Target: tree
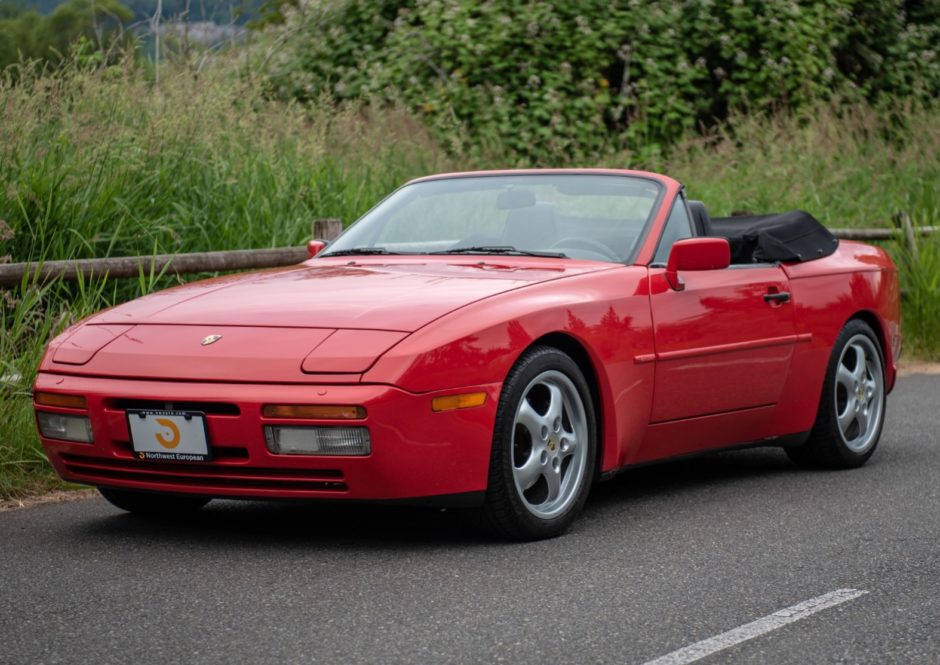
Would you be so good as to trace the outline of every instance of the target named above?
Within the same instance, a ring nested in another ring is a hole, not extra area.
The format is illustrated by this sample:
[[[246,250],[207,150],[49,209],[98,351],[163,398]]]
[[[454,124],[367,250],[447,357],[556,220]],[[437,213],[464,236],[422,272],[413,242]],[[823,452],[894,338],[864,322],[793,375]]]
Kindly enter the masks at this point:
[[[132,13],[117,0],[70,0],[58,6],[48,17],[31,10],[27,11],[9,2],[0,4],[0,69],[21,61],[35,60],[57,64],[61,62],[81,39],[101,51],[106,51],[118,41],[124,39],[124,26],[132,17]]]

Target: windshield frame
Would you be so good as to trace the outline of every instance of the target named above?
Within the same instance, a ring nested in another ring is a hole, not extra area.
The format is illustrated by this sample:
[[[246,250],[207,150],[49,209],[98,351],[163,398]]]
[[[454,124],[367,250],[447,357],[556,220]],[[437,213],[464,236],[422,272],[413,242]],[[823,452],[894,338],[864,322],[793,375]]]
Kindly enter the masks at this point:
[[[415,179],[402,184],[385,196],[348,226],[319,253],[315,258],[347,257],[355,255],[330,255],[330,248],[364,219],[404,189],[425,183],[443,180],[477,178],[511,178],[547,176],[590,176],[644,180],[655,185],[657,189],[656,198],[651,206],[645,221],[628,256],[619,261],[607,261],[623,265],[635,265],[638,256],[648,239],[649,233],[662,208],[668,189],[666,182],[655,175],[643,172],[584,169],[532,169],[534,170],[483,171],[433,175]],[[389,253],[393,256],[461,256],[458,254],[436,254],[424,252],[405,252],[403,253]],[[580,260],[570,257],[559,258],[552,260]],[[377,253],[362,256],[383,256]],[[487,255],[482,252],[477,255]]]

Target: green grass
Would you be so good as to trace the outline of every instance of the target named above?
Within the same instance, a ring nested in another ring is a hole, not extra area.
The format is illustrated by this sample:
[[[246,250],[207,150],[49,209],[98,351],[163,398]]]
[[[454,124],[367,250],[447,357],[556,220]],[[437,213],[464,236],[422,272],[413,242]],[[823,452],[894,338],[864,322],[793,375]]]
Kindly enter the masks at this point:
[[[404,179],[446,166],[442,152],[429,149],[419,127],[397,112],[368,117],[356,108],[337,109],[325,104],[306,107],[266,101],[258,91],[227,68],[210,69],[197,79],[184,70],[163,78],[157,90],[129,63],[100,72],[71,69],[53,75],[24,77],[17,85],[0,84],[0,215],[16,234],[5,250],[14,260],[87,257],[299,244],[310,235],[310,221],[316,217],[353,218]]]
[[[63,284],[50,284],[45,286],[25,285],[21,288],[0,293],[0,410],[0,499],[46,489],[58,484],[38,443],[31,405],[31,384],[43,351],[44,342],[75,320],[94,311],[108,300],[105,291],[109,284],[101,281],[94,285],[80,283],[66,291]]]
[[[25,73],[15,85],[0,81],[0,227],[0,257],[23,261],[296,245],[309,238],[311,220],[325,216],[353,220],[405,179],[442,170],[501,167],[516,163],[512,157],[490,157],[484,164],[444,151],[407,112],[319,103],[304,107],[268,100],[258,86],[235,74],[229,63],[219,62],[196,77],[189,71],[164,71],[158,89],[130,62],[101,71],[72,66],[53,74]],[[907,210],[918,225],[940,224],[935,183],[940,181],[940,114],[935,110],[905,110],[903,132],[867,109],[839,113],[824,106],[798,117],[737,118],[732,130],[685,142],[659,163],[637,164],[627,155],[595,165],[647,167],[676,176],[717,215],[736,210],[766,211],[803,207],[831,226],[884,226],[896,210]],[[176,278],[143,276],[139,279],[39,286],[29,283],[0,293],[0,391],[0,497],[18,496],[57,485],[35,435],[29,391],[45,342],[68,324],[98,309],[176,282]],[[904,304],[906,348],[925,357],[940,358],[939,239],[921,242],[919,265],[894,250],[912,299]]]
[[[165,72],[157,89],[131,61],[105,70],[84,69],[74,65],[56,73],[27,72],[15,83],[0,80],[0,257],[15,261],[27,261],[299,245],[310,237],[312,219],[335,216],[350,222],[405,179],[456,166],[408,115],[393,109],[378,114],[356,107],[337,108],[325,102],[304,107],[266,100],[260,89],[238,76],[225,61],[195,77],[187,70]],[[42,489],[53,480],[34,430],[29,391],[45,342],[72,322],[96,310],[177,282],[176,278],[146,278],[86,284],[23,285],[0,293],[0,398],[0,499]]]
[[[936,360],[940,360],[940,235],[917,239],[917,247],[919,256],[915,259],[910,249],[897,249],[893,254],[901,272],[902,286],[906,288],[906,297],[902,303],[902,326],[905,348],[904,354],[908,357]]]
[[[735,117],[732,128],[680,144],[668,160],[652,166],[677,178],[687,186],[690,198],[703,200],[716,217],[738,210],[762,212],[805,209],[829,227],[889,227],[896,211],[908,211],[920,225],[940,225],[940,197],[936,183],[940,181],[940,110],[905,109],[903,131],[868,108],[840,109],[820,106],[807,113],[774,117]]]

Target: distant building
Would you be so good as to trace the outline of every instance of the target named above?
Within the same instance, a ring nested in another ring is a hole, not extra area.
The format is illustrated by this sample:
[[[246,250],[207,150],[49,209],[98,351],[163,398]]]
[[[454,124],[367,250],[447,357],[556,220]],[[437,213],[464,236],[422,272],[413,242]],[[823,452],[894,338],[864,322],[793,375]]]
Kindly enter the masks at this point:
[[[244,37],[246,30],[244,26],[231,24],[222,25],[211,21],[201,21],[191,22],[172,20],[161,23],[156,29],[161,37],[183,39],[208,45],[229,41],[239,41]]]

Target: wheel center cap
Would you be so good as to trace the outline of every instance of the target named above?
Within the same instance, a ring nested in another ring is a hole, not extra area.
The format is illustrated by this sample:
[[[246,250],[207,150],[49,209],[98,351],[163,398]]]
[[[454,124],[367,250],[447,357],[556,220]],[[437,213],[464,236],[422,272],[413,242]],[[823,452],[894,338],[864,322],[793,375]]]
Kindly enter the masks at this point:
[[[556,450],[557,446],[557,442],[556,438],[553,436],[548,439],[548,443],[547,446],[550,451],[553,452]]]

